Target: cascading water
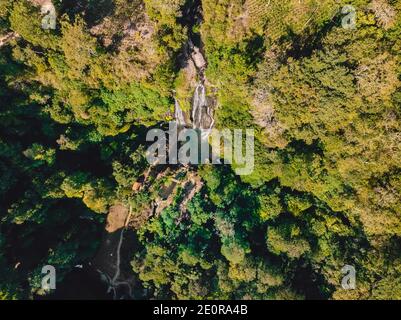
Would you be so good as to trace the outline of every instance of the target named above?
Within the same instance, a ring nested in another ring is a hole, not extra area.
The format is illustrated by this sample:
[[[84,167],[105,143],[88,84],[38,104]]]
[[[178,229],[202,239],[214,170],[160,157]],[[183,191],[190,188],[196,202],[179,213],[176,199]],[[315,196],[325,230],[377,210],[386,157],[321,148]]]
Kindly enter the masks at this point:
[[[198,129],[201,133],[202,139],[207,139],[210,134],[212,129],[214,125],[214,120],[212,114],[212,110],[208,104],[206,93],[206,88],[202,82],[196,86],[193,97],[192,102],[192,110],[191,114],[192,118],[192,129]],[[181,108],[177,99],[175,99],[175,120],[179,126],[185,127],[186,125],[184,114]]]
[[[180,127],[180,126],[184,127],[186,126],[186,122],[185,119],[184,114],[177,99],[175,99],[175,119],[177,123],[178,126]]]
[[[193,128],[196,129],[202,129],[202,111],[203,107],[207,107],[206,95],[206,91],[204,86],[201,82],[195,89],[192,105],[192,112]]]
[[[208,103],[206,95],[206,89],[203,83],[199,83],[195,90],[193,99],[192,108],[192,112],[193,128],[198,129],[201,133],[201,139],[207,139],[210,134],[214,124],[214,120],[212,115],[212,111]]]
[[[197,129],[201,133],[201,137],[207,139],[214,125],[213,110],[207,98],[205,84],[207,83],[205,75],[205,71],[207,67],[207,62],[202,50],[203,44],[200,34],[193,31],[195,25],[202,23],[203,19],[202,1],[198,0],[190,0],[185,3],[182,17],[179,19],[180,23],[187,27],[188,33],[188,40],[186,44],[183,48],[182,57],[182,68],[187,68],[189,65],[196,69],[197,74],[195,76],[190,70],[190,83],[192,84],[196,77],[198,80],[192,99],[191,113],[187,120],[191,120],[193,129]],[[179,125],[181,122],[180,118],[182,115],[176,112],[181,110],[177,101],[176,102],[175,120]]]

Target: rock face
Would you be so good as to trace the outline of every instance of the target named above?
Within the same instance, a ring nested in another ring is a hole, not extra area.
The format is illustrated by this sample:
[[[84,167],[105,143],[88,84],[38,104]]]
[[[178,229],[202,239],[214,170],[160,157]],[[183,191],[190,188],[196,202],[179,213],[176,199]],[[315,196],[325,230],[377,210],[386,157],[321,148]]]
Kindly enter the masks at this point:
[[[184,69],[185,78],[187,82],[191,88],[195,88],[197,84],[197,72],[195,62],[194,64],[193,60],[189,59],[187,62],[187,64]]]
[[[200,51],[200,49],[194,46],[193,49],[193,51],[191,55],[191,58],[197,68],[197,69],[202,70],[206,67],[206,61],[203,55]]]
[[[157,28],[155,22],[151,20],[147,14],[143,3],[135,1],[125,10],[117,10],[108,16],[104,18],[97,24],[90,28],[91,34],[97,38],[101,44],[109,50],[113,52],[112,59],[113,70],[122,76],[122,80],[126,82],[141,81],[149,77],[162,62],[166,58],[165,54],[160,51],[154,37]]]
[[[34,5],[41,6],[52,4],[52,1],[50,0],[30,0]]]
[[[90,31],[94,35],[100,38],[104,46],[107,47],[111,46],[115,42],[116,34],[119,34],[119,39],[118,48],[123,51],[125,50],[134,48],[143,50],[151,45],[152,41],[152,37],[155,32],[155,27],[154,23],[150,21],[147,15],[143,12],[137,14],[136,18],[125,17],[117,15],[113,15],[104,19],[101,23],[92,27]]]
[[[396,12],[392,6],[388,4],[388,2],[384,0],[374,0],[370,3],[369,7],[374,13],[376,18],[378,21],[380,25],[382,25],[385,30],[387,30],[392,27],[395,23],[397,13]]]

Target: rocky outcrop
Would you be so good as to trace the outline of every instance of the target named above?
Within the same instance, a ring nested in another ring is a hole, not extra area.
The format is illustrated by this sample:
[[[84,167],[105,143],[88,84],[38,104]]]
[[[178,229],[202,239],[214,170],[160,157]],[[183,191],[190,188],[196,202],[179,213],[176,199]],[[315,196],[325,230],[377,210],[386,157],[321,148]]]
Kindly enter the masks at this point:
[[[18,34],[14,32],[11,32],[3,36],[0,36],[0,48],[7,44],[13,40],[19,37],[19,35]]]
[[[193,50],[191,56],[191,58],[193,62],[198,70],[204,70],[206,67],[207,62],[200,50],[200,49],[195,46],[194,45]]]

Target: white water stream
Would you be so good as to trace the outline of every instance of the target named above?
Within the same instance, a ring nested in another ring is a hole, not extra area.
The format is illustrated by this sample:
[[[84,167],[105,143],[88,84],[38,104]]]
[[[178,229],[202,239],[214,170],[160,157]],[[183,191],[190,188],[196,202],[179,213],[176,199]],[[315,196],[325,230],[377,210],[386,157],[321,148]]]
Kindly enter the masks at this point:
[[[177,123],[178,126],[186,127],[186,123],[185,119],[184,114],[177,99],[175,99],[175,119]]]

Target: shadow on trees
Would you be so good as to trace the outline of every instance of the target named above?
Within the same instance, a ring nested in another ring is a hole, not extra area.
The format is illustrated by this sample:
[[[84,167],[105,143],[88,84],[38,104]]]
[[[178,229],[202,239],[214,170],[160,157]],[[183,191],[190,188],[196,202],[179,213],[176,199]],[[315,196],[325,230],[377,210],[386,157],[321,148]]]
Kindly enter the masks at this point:
[[[97,24],[103,19],[107,16],[113,13],[115,6],[113,0],[64,0],[61,5],[61,12],[67,14],[71,18],[79,14],[83,15],[89,27]]]

